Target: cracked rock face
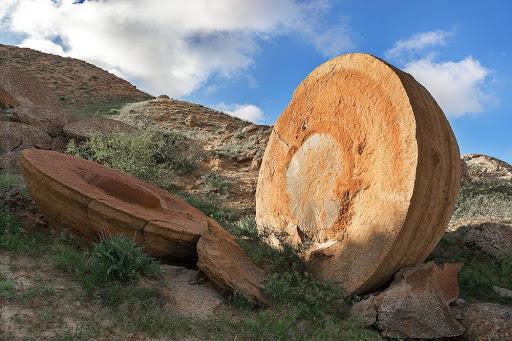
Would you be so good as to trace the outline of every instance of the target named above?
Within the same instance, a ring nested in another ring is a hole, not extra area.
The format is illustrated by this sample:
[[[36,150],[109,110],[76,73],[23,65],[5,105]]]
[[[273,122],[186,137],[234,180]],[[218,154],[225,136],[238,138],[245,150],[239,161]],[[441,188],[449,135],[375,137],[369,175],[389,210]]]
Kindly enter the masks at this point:
[[[296,89],[291,101],[274,126],[260,169],[256,197],[256,217],[258,225],[279,233],[290,232],[290,226],[296,226],[289,240],[308,244],[306,259],[312,271],[324,278],[336,282],[347,293],[365,293],[382,286],[398,269],[423,261],[439,241],[447,225],[456,201],[460,177],[460,163],[458,146],[450,127],[442,111],[427,90],[411,76],[376,58],[365,54],[347,54],[333,59],[318,67]]]
[[[21,154],[22,173],[29,191],[51,226],[67,229],[86,240],[95,241],[101,236],[126,235],[142,246],[152,256],[171,261],[193,265],[199,256],[198,266],[214,284],[223,289],[236,292],[251,300],[263,301],[263,288],[264,274],[237,245],[232,237],[215,222],[198,210],[184,201],[158,188],[119,171],[113,170],[90,161],[51,151],[32,149],[25,149]]]

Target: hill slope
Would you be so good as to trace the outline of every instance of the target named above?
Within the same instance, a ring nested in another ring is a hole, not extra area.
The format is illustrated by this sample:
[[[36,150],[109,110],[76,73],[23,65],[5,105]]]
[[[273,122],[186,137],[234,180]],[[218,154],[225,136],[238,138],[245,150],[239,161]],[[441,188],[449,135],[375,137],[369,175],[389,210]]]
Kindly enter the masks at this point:
[[[21,48],[0,44],[0,65],[13,66],[31,74],[55,92],[63,107],[75,115],[86,116],[97,112],[106,113],[112,108],[119,108],[122,104],[150,99],[151,96],[139,90],[128,82],[110,73],[84,61],[44,53],[26,48]]]

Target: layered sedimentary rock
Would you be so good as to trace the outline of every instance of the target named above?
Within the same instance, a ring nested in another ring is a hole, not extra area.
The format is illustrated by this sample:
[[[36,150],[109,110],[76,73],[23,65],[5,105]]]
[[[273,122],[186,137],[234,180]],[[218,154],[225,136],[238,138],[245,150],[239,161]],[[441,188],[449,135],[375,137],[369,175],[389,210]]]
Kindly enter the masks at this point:
[[[201,212],[184,201],[156,187],[121,172],[110,169],[93,162],[51,151],[32,149],[25,149],[22,153],[21,161],[22,171],[28,189],[51,226],[68,229],[73,233],[87,240],[95,241],[102,236],[106,237],[118,234],[126,235],[141,245],[152,256],[169,260],[189,263],[196,260],[199,253],[199,268],[203,270],[214,283],[220,287],[235,291],[252,300],[262,298],[255,293],[263,288],[262,273],[234,242],[233,238],[216,223]]]
[[[199,269],[206,273],[211,281],[220,288],[226,288],[233,292],[242,294],[251,301],[260,302],[265,302],[266,298],[263,290],[266,277],[264,271],[256,266],[252,261],[240,248],[236,243],[233,237],[228,233],[214,220],[210,219],[208,222],[208,231],[199,240],[197,247],[198,257],[198,261],[197,265]]]
[[[306,258],[311,271],[338,284],[347,293],[364,293],[381,286],[399,269],[423,261],[439,241],[447,225],[455,204],[460,178],[459,150],[451,129],[442,111],[428,91],[411,76],[376,58],[365,54],[347,54],[333,59],[318,67],[296,88],[291,101],[274,126],[260,169],[256,197],[256,218],[259,226],[281,234],[286,231],[290,241],[307,246]]]
[[[83,141],[95,135],[101,135],[110,134],[113,132],[118,132],[131,133],[135,131],[135,128],[121,121],[111,119],[99,118],[87,118],[82,120],[77,121],[66,124],[63,129],[68,138]]]

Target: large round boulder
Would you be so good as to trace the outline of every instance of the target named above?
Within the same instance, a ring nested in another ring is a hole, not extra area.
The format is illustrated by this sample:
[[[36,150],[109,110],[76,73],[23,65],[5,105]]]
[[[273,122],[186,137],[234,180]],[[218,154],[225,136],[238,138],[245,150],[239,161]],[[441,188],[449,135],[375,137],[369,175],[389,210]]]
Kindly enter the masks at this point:
[[[428,91],[411,76],[375,57],[365,54],[347,54],[333,59],[316,68],[296,89],[291,100],[274,127],[262,161],[256,193],[256,215],[258,226],[266,229],[275,235],[287,234],[290,242],[301,243],[306,250],[305,257],[311,271],[338,284],[347,293],[364,293],[383,285],[399,269],[423,261],[441,239],[456,202],[460,178],[460,163],[458,146],[449,124],[442,111]]]

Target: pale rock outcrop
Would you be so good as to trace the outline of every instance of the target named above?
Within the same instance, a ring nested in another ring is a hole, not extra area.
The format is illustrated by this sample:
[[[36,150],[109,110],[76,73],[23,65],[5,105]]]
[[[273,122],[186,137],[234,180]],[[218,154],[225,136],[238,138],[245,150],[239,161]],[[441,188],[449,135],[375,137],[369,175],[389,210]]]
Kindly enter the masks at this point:
[[[469,247],[477,249],[482,252],[495,258],[512,257],[512,225],[508,224],[487,222],[479,224],[465,226],[465,231],[463,239],[465,244]]]
[[[466,181],[489,180],[504,180],[508,181],[512,180],[512,166],[504,161],[485,155],[477,154],[468,154],[462,156],[462,179]]]
[[[438,338],[459,336],[464,332],[464,328],[457,322],[455,313],[450,310],[449,304],[455,301],[459,292],[457,281],[457,277],[461,264],[448,264],[438,265],[430,262],[400,270],[395,276],[394,280],[387,289],[381,292],[355,304],[351,310],[351,315],[363,322],[367,326],[374,325],[381,331],[382,336],[394,338]]]
[[[338,283],[346,293],[365,293],[380,287],[399,269],[422,262],[434,248],[444,233],[456,202],[460,177],[460,163],[458,146],[447,119],[429,92],[409,75],[379,59],[366,54],[347,54],[335,58],[319,66],[296,88],[291,101],[274,126],[260,169],[256,197],[256,217],[258,225],[279,233],[284,232],[290,224],[298,226],[297,233],[309,247],[305,257],[311,271],[324,278]]]

